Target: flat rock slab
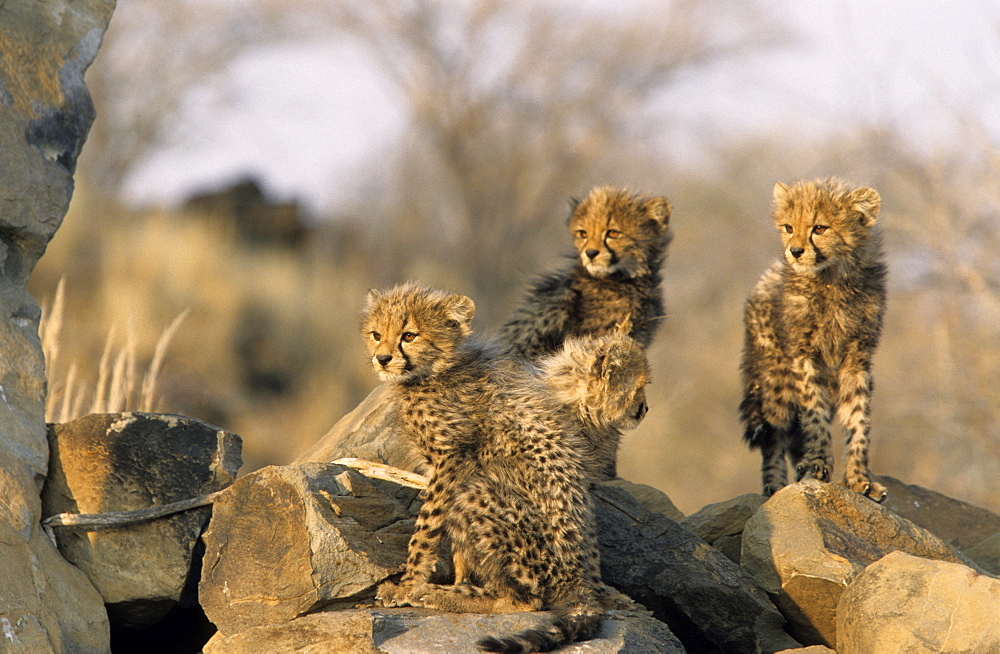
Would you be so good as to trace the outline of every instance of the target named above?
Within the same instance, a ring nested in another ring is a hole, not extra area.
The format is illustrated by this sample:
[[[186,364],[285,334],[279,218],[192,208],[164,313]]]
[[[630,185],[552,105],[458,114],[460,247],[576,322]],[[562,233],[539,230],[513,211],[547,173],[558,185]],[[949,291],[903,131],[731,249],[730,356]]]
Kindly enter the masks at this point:
[[[931,652],[946,654],[1000,652],[1000,580],[980,574],[964,565],[915,557],[901,552],[892,552],[869,566],[854,579],[841,596],[837,612],[838,653],[843,654],[894,654],[898,652]]]
[[[46,516],[66,512],[89,514],[140,509],[162,505],[217,491],[233,483],[241,463],[241,437],[194,419],[168,414],[120,413],[91,415],[66,423],[49,425],[50,471],[41,496]],[[55,530],[60,553],[86,574],[105,600],[112,621],[126,628],[154,624],[179,601],[191,571],[195,549],[211,508],[203,507],[155,520],[107,528],[60,527]]]
[[[228,638],[218,633],[205,647],[204,654],[243,654],[247,652],[299,652],[339,654],[480,654],[474,643],[483,636],[510,633],[540,625],[547,619],[543,613],[519,613],[496,615],[444,613],[429,609],[364,609],[322,612],[301,617],[287,624],[252,628]],[[647,654],[654,652],[665,654],[682,654],[686,650],[662,622],[640,612],[613,611],[605,621],[597,638],[559,649],[562,654]]]
[[[804,644],[819,644],[837,648],[836,618],[838,601],[845,588],[867,566],[895,550],[933,559],[973,565],[955,549],[930,532],[876,503],[840,485],[808,480],[782,488],[748,520],[743,531],[741,559],[742,565],[768,593],[789,621],[791,634]]]
[[[689,651],[734,653],[772,652],[800,645],[783,630],[785,620],[767,595],[745,571],[691,532],[663,515],[651,512],[623,490],[599,483],[594,490],[603,579],[652,610],[655,617],[665,622]]]
[[[381,480],[370,480],[351,468],[334,464],[312,463],[287,466],[269,466],[241,478],[216,500],[209,529],[204,533],[205,552],[198,596],[205,613],[224,635],[232,635],[253,627],[284,623],[330,604],[350,607],[373,598],[375,586],[402,568],[418,505],[417,489]]]

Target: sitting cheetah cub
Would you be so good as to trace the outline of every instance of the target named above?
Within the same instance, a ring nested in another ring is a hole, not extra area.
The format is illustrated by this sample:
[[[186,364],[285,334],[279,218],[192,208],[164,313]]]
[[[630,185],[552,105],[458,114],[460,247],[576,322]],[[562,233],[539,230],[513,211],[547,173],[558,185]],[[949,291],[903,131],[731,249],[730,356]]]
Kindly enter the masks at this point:
[[[585,445],[583,452],[587,468],[593,481],[616,477],[616,457],[623,430],[636,428],[648,411],[644,390],[650,379],[648,362],[643,348],[633,339],[625,335],[631,326],[626,322],[621,330],[602,335],[567,338],[562,349],[537,361],[537,374],[556,400],[568,410],[579,426]]]
[[[629,335],[645,347],[649,346],[664,314],[660,272],[672,234],[669,228],[671,205],[665,197],[646,197],[618,188],[599,187],[594,189],[581,201],[573,200],[568,224],[577,251],[572,264],[562,270],[540,277],[531,287],[524,302],[500,330],[499,337],[524,357],[534,358],[558,350],[567,336],[608,333],[627,317],[634,325]]]
[[[745,395],[740,406],[747,444],[762,451],[763,493],[769,496],[787,483],[786,454],[795,468],[796,481],[807,477],[829,482],[833,467],[830,431],[835,410],[846,432],[846,486],[878,502],[885,498],[886,489],[871,479],[868,462],[872,358],[880,336],[886,297],[886,271],[877,224],[881,198],[872,188],[851,188],[837,178],[829,179],[774,186],[774,219],[784,244],[784,260],[777,261],[761,278],[745,307],[746,334],[741,367]]]
[[[546,627],[478,642],[481,649],[500,652],[548,651],[568,642],[593,638],[599,630],[605,607],[629,605],[628,599],[601,582],[592,501],[588,488],[588,445],[581,432],[577,397],[554,398],[548,383],[562,383],[531,368],[499,359],[491,345],[469,341],[474,305],[471,299],[409,283],[383,292],[371,291],[361,327],[373,365],[380,378],[390,384],[398,426],[429,461],[430,479],[400,583],[382,583],[377,596],[384,606],[411,605],[452,611],[488,613],[548,609],[555,615]],[[641,389],[633,389],[628,414],[612,420],[598,411],[593,423],[622,429],[634,425],[645,412]],[[589,375],[621,377],[616,350],[610,346],[590,360]],[[451,543],[455,577],[453,586],[431,582],[444,539]],[[631,375],[626,383],[642,383],[643,375]]]

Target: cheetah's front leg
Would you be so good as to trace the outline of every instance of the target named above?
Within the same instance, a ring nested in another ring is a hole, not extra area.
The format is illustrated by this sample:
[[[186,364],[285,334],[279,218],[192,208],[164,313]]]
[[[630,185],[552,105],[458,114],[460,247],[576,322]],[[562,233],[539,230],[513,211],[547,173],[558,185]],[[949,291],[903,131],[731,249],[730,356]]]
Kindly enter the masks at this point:
[[[810,359],[804,355],[799,355],[796,367],[800,405],[800,427],[803,439],[802,457],[796,464],[796,481],[812,478],[825,482],[830,482],[833,467],[832,446],[830,438],[831,422],[831,410],[821,376]]]
[[[867,364],[852,357],[846,361],[840,375],[840,403],[838,415],[847,435],[846,442],[847,453],[846,458],[845,485],[849,488],[878,502],[883,501],[887,493],[886,487],[871,479],[868,458],[868,452],[870,425],[870,409],[871,377]]]
[[[435,475],[429,483],[426,493],[426,499],[417,516],[414,533],[408,544],[408,556],[402,577],[398,583],[387,581],[380,585],[375,597],[382,605],[387,607],[407,605],[413,605],[413,601],[424,593],[435,568],[438,558],[438,550],[444,530],[444,486],[439,475]]]

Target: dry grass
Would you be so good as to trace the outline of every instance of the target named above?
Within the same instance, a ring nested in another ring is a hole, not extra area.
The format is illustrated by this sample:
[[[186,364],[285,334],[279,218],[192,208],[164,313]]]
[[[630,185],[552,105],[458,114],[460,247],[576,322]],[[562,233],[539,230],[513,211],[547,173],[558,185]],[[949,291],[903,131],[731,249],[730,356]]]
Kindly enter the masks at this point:
[[[164,329],[155,345],[152,358],[144,372],[140,372],[134,330],[129,328],[123,344],[118,337],[116,326],[110,328],[97,368],[97,378],[81,377],[79,364],[74,360],[63,370],[59,347],[64,343],[63,330],[65,317],[66,285],[65,278],[60,278],[53,298],[43,300],[39,334],[46,362],[49,383],[45,411],[47,422],[62,423],[90,413],[134,411],[149,412],[159,411],[163,405],[159,392],[159,379],[169,345],[189,312],[183,311]]]

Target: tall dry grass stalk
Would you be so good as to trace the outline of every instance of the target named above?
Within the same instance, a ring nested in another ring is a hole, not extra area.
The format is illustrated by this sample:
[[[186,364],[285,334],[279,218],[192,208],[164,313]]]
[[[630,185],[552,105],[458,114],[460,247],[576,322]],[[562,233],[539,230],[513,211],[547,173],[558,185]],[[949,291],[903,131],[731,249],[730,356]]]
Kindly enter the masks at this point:
[[[43,302],[39,333],[45,359],[49,387],[45,405],[46,421],[54,423],[65,422],[89,413],[109,413],[125,411],[151,412],[161,410],[161,399],[159,395],[159,381],[168,347],[190,311],[184,310],[162,332],[155,346],[151,360],[145,372],[140,374],[135,337],[131,326],[127,329],[124,344],[119,343],[117,326],[112,326],[105,341],[98,368],[96,382],[81,376],[76,362],[71,362],[63,375],[60,366],[60,346],[65,318],[65,278],[60,278],[53,299]]]

